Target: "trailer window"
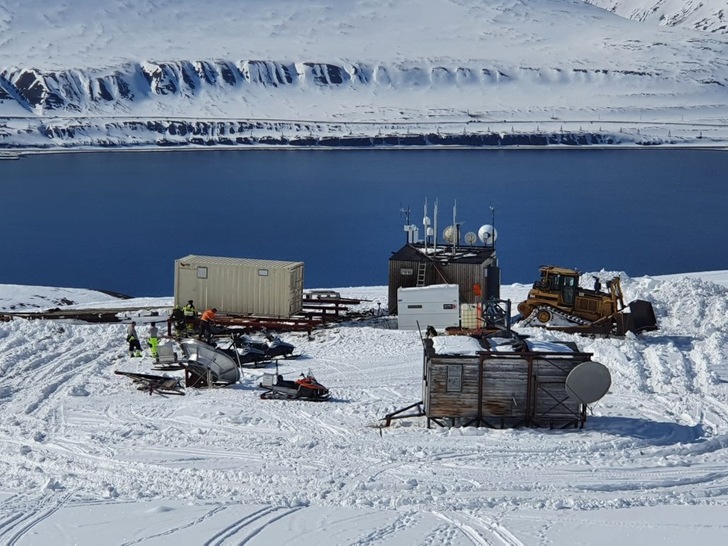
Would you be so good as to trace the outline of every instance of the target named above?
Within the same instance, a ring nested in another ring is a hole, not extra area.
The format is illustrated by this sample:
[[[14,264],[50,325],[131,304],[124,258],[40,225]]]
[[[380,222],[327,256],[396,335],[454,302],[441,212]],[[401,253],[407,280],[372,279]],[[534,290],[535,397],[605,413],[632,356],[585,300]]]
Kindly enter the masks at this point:
[[[207,279],[208,277],[208,269],[209,268],[200,266],[201,267],[197,267],[197,278],[200,279]]]
[[[258,269],[258,276],[268,276],[269,272],[269,270],[267,269]]]
[[[446,392],[462,392],[462,381],[463,365],[447,365],[447,369]]]

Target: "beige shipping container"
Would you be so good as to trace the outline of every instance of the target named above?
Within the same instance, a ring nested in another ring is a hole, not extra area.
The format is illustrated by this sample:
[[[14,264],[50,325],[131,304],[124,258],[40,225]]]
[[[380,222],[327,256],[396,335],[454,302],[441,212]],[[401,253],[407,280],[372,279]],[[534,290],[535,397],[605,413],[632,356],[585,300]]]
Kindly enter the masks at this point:
[[[303,298],[304,262],[290,262],[286,261],[190,255],[175,261],[174,300],[176,305],[184,306],[188,300],[193,300],[198,312],[215,307],[221,313],[249,314],[274,317],[289,317],[302,311]]]

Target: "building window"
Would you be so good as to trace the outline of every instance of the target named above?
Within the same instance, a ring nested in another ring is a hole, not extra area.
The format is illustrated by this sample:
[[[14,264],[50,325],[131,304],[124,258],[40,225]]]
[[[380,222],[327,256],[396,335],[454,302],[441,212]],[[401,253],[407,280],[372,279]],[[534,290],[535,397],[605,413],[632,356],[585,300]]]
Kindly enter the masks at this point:
[[[421,309],[423,306],[420,304],[408,304],[407,307],[409,309]]]
[[[269,274],[269,270],[267,269],[258,269],[258,276],[268,276]]]
[[[446,392],[462,392],[462,385],[463,365],[447,365],[447,369]]]
[[[400,274],[404,276],[410,276],[414,274],[414,269],[410,268],[401,268],[400,270]]]
[[[198,266],[197,269],[197,278],[200,279],[207,279],[208,277],[208,268],[206,267]]]

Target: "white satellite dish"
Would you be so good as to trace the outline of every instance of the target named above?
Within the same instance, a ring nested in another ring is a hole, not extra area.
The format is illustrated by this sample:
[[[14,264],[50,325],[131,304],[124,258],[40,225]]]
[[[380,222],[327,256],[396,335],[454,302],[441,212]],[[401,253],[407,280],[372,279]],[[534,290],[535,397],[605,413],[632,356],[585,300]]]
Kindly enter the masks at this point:
[[[496,229],[491,225],[487,224],[480,227],[478,231],[478,236],[481,241],[487,246],[492,246],[497,239],[498,234]]]
[[[443,237],[445,241],[452,244],[455,238],[455,231],[456,233],[455,227],[451,225],[451,226],[446,227],[443,231]]]
[[[473,232],[469,232],[465,234],[465,240],[469,245],[473,245],[476,241],[477,239],[477,235]]]
[[[586,361],[573,368],[566,378],[565,387],[566,392],[571,399],[583,404],[589,404],[598,401],[608,392],[611,385],[611,375],[607,367],[598,362],[592,361]]]

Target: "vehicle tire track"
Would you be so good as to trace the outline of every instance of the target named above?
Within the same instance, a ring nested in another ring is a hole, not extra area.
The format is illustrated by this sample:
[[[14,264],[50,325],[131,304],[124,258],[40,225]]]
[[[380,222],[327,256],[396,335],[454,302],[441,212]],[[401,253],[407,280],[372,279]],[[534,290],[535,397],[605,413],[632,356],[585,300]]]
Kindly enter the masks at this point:
[[[7,539],[1,542],[6,546],[14,546],[34,527],[51,516],[65,505],[68,500],[73,494],[73,492],[68,492],[61,496],[55,494],[50,498],[41,496],[39,500],[42,507],[40,510],[38,505],[33,506],[31,502],[23,502],[15,508],[16,514],[4,522],[0,523],[0,539],[4,539],[7,535]]]
[[[459,514],[456,516],[449,516],[440,512],[432,512],[435,516],[445,521],[461,530],[474,544],[481,546],[489,546],[493,544],[486,536],[491,535],[501,543],[507,546],[524,546],[524,543],[521,541],[506,528],[493,520],[487,521],[481,517],[469,516]]]
[[[226,540],[230,539],[251,525],[260,521],[270,515],[284,510],[283,507],[270,506],[261,509],[241,519],[225,528],[205,542],[203,546],[222,546]],[[271,524],[303,508],[304,507],[295,507],[297,508],[288,509],[276,516],[269,519],[259,526],[253,529],[241,540],[237,544],[242,546],[260,533]]]

